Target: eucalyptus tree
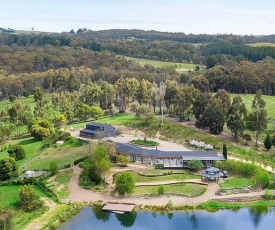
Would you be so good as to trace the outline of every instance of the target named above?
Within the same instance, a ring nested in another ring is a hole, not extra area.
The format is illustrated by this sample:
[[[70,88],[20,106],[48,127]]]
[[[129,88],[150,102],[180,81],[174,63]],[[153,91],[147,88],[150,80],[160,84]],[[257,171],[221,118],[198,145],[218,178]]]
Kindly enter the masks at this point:
[[[265,109],[266,102],[262,99],[262,94],[261,90],[258,90],[255,95],[253,100],[252,105],[253,112],[249,113],[246,124],[247,124],[247,127],[254,132],[255,132],[256,143],[256,147],[258,144],[258,140],[260,133],[262,133],[267,127],[267,112]]]
[[[245,120],[247,116],[247,110],[245,105],[243,102],[241,97],[239,96],[235,96],[237,97],[234,97],[231,105],[228,111],[227,120],[227,125],[233,134],[236,140],[238,140],[238,136],[243,134],[243,133],[245,126]]]
[[[207,126],[209,127],[211,135],[212,134],[219,134],[223,131],[223,127],[226,120],[226,118],[224,114],[223,104],[221,99],[219,98],[213,98],[206,108],[205,113],[205,115],[207,119]]]
[[[100,104],[101,108],[106,109],[110,108],[113,103],[114,103],[115,97],[115,91],[114,86],[105,81],[104,80],[101,86],[101,91]]]
[[[198,90],[193,87],[195,86],[192,85],[188,87],[186,86],[179,87],[179,88],[176,95],[175,110],[176,114],[179,116],[180,120],[180,121],[185,119],[185,115],[187,112],[188,116],[188,120],[189,118],[189,114],[191,110],[191,107],[195,99],[197,94],[198,94]]]
[[[147,80],[142,79],[140,82],[139,88],[137,92],[137,99],[140,105],[143,104],[144,104],[148,105],[150,101],[152,92],[152,83],[151,83]]]
[[[164,98],[165,104],[169,114],[172,112],[173,108],[174,105],[176,101],[176,97],[178,89],[178,87],[177,83],[173,81],[167,80],[165,83],[166,88],[165,89],[165,93]]]
[[[197,94],[195,100],[194,99],[192,110],[194,115],[196,119],[196,126],[202,128],[207,126],[207,122],[206,109],[211,102],[212,98],[211,94],[209,93],[201,93],[201,92]]]

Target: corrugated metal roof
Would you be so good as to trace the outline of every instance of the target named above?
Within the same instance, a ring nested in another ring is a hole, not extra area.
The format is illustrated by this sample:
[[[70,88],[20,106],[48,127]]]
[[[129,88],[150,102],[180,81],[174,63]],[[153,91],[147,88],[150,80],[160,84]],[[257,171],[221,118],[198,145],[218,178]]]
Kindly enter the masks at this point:
[[[179,158],[179,156],[183,160],[195,160],[193,159],[202,160],[224,160],[226,159],[222,156],[217,154],[217,152],[213,151],[166,151],[154,149],[147,149],[139,147],[134,145],[122,143],[116,143],[116,146],[117,150],[122,152],[126,154],[141,155],[150,157],[165,158],[165,157],[170,158],[175,157]]]

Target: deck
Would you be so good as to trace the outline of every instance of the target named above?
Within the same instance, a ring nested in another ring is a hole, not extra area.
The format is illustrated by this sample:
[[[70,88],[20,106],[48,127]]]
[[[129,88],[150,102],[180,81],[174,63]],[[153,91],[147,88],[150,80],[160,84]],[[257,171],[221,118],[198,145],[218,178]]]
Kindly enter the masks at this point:
[[[109,203],[104,204],[106,205],[101,209],[105,211],[109,211],[119,213],[132,212],[133,208],[134,210],[135,204],[129,203],[123,203],[107,202]]]

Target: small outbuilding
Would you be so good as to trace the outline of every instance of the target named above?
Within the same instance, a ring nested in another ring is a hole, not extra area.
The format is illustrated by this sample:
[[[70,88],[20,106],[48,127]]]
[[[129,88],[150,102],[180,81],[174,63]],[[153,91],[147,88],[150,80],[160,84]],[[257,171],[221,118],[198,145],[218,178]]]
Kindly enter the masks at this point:
[[[218,183],[219,179],[219,178],[223,178],[224,174],[220,172],[220,170],[219,169],[214,167],[209,167],[211,168],[207,168],[201,175],[202,182],[203,181],[208,183],[210,182],[214,182]]]
[[[26,172],[19,178],[25,179],[28,178],[33,178],[41,176],[45,176],[44,177],[46,176],[46,171],[32,171],[30,170]]]

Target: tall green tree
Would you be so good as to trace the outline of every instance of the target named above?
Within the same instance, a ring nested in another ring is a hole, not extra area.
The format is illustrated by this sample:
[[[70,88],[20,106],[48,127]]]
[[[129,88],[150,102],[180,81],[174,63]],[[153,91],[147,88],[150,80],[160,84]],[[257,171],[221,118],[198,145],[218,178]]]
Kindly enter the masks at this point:
[[[165,83],[165,91],[164,98],[165,104],[169,114],[171,114],[174,105],[176,101],[176,96],[178,91],[178,87],[177,83],[173,81],[167,80]]]
[[[258,140],[259,136],[267,127],[267,113],[265,109],[266,102],[262,99],[262,94],[261,90],[258,90],[255,95],[254,98],[252,105],[253,112],[252,112],[248,115],[247,122],[247,127],[254,132],[255,132],[256,142],[256,147],[258,144]]]
[[[148,105],[150,101],[152,92],[152,83],[151,83],[147,80],[142,79],[140,82],[139,88],[137,92],[137,99],[140,105],[143,104],[144,104]]]
[[[247,110],[244,103],[242,102],[242,98],[239,96],[235,96],[237,97],[234,97],[231,105],[228,112],[227,119],[227,125],[233,134],[236,140],[238,140],[238,136],[243,134],[243,133],[245,126],[245,120],[247,116]]]
[[[108,82],[104,81],[101,87],[101,94],[100,101],[100,105],[102,109],[106,109],[110,108],[113,103],[114,103],[115,97],[115,90],[113,86],[114,85],[109,84]]]
[[[191,85],[192,85],[201,92],[208,92],[209,90],[209,81],[202,75],[198,75],[200,76],[194,76],[189,83]]]
[[[207,107],[205,112],[207,119],[207,125],[209,126],[211,135],[212,134],[219,134],[223,131],[223,127],[226,120],[224,113],[223,103],[222,102],[220,98],[216,98],[211,101],[211,102]]]
[[[231,104],[230,95],[225,89],[219,89],[213,98],[216,99],[216,98],[220,98],[222,102],[223,112],[224,110],[224,116],[227,116],[230,105]]]
[[[196,120],[196,125],[199,127],[205,127],[207,126],[207,122],[206,109],[210,103],[212,99],[212,97],[210,93],[198,93],[198,94],[193,103],[193,112],[197,121]]]
[[[197,94],[198,94],[198,90],[193,87],[195,86],[192,85],[188,87],[184,86],[180,87],[177,92],[175,106],[175,112],[179,115],[180,121],[185,119],[185,114],[188,113],[189,115],[189,112],[187,112],[191,110],[191,107],[195,99]]]
[[[96,174],[103,178],[105,178],[111,167],[111,163],[109,155],[104,147],[100,146],[96,148],[92,156],[91,160],[91,164],[93,169]]]
[[[51,112],[51,108],[49,100],[45,99],[42,99],[37,101],[35,106],[34,109],[34,117],[48,118],[50,116]]]

